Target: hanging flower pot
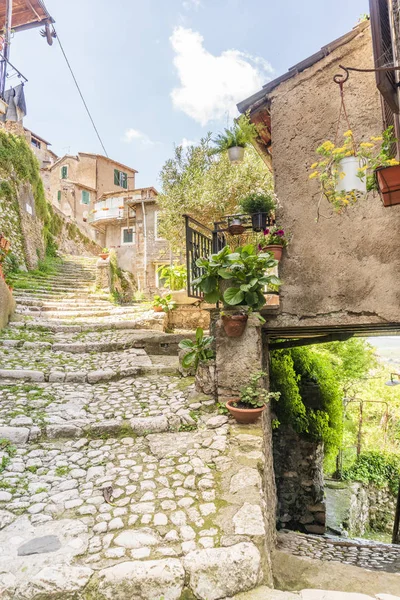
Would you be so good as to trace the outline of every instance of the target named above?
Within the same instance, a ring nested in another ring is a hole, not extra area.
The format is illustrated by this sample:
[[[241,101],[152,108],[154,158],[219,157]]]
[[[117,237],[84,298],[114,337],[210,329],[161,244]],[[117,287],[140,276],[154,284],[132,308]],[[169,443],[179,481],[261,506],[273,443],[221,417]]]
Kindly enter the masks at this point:
[[[242,162],[244,158],[244,156],[245,148],[240,146],[234,146],[229,148],[228,149],[228,156],[231,163],[232,164],[238,164]]]
[[[264,231],[266,229],[267,223],[267,213],[263,212],[259,212],[261,213],[255,213],[251,215],[252,223],[252,227],[253,231],[258,232]]]
[[[273,254],[275,260],[280,261],[282,257],[283,249],[283,245],[268,245],[263,248],[263,251],[270,252]]]
[[[228,226],[228,230],[231,235],[240,235],[245,231],[245,227],[243,226],[241,218],[230,218]]]
[[[241,337],[245,331],[248,319],[248,314],[223,314],[221,318],[225,332],[228,337]]]
[[[344,157],[338,164],[339,179],[336,185],[336,192],[345,192],[358,191],[364,194],[367,192],[366,181],[366,177],[362,180],[358,175],[359,170],[362,166],[359,158],[355,156]]]
[[[376,176],[379,192],[384,206],[391,206],[400,204],[400,165],[396,165],[394,166],[384,167],[376,170]]]

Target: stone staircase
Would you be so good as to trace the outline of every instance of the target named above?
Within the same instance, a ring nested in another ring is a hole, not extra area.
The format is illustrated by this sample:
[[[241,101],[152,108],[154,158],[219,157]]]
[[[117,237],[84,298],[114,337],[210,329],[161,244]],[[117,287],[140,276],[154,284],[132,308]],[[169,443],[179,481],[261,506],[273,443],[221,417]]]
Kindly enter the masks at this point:
[[[252,588],[269,578],[264,555],[264,505],[258,468],[264,457],[260,425],[242,429],[218,413],[214,399],[196,394],[192,378],[178,377],[178,342],[186,336],[162,333],[163,315],[155,314],[148,305],[116,307],[107,296],[94,290],[96,258],[65,257],[57,273],[47,276],[21,276],[16,282],[17,315],[11,325],[0,332],[0,597],[5,600],[103,599],[177,600],[181,598],[218,599]]]

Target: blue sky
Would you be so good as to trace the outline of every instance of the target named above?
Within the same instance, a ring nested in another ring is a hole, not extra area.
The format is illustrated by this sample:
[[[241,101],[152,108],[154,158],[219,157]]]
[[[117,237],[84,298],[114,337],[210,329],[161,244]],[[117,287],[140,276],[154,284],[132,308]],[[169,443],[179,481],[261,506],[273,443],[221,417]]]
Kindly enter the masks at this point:
[[[172,156],[174,144],[196,141],[208,131],[218,132],[235,113],[234,105],[259,89],[263,83],[280,75],[293,65],[352,28],[361,14],[368,11],[368,0],[338,0],[331,2],[314,0],[160,0],[44,0],[55,21],[56,28],[110,156],[137,169],[137,186],[159,185],[158,174],[165,160]],[[16,34],[13,40],[10,59],[29,80],[25,87],[28,111],[25,125],[52,143],[54,151],[59,155],[81,151],[103,153],[74,85],[57,42],[50,48],[37,29]]]

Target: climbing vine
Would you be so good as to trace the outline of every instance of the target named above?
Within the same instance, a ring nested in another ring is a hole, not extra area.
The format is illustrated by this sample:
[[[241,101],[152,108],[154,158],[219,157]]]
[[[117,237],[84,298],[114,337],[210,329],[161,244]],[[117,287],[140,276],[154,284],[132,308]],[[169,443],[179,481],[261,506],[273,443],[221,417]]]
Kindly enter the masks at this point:
[[[292,426],[294,430],[308,438],[324,442],[326,454],[332,454],[337,450],[340,444],[342,428],[342,410],[341,391],[335,375],[335,372],[329,357],[304,347],[287,350],[277,350],[272,353],[270,375],[271,373],[271,390],[281,392],[280,399],[275,408],[279,421],[284,424]],[[313,384],[318,393],[318,402],[310,401],[310,396],[306,389],[309,384]]]

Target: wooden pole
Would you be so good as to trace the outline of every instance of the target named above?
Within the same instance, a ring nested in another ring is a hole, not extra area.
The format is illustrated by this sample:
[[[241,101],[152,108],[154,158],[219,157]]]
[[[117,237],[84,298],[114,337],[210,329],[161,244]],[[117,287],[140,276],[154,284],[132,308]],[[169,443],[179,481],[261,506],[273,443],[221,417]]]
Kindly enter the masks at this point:
[[[359,456],[361,452],[362,442],[362,435],[363,415],[363,401],[360,401],[359,423],[358,433],[357,450],[357,456]]]
[[[399,481],[399,486],[397,499],[397,503],[395,515],[394,525],[393,530],[392,543],[395,544],[400,544],[400,483]]]

